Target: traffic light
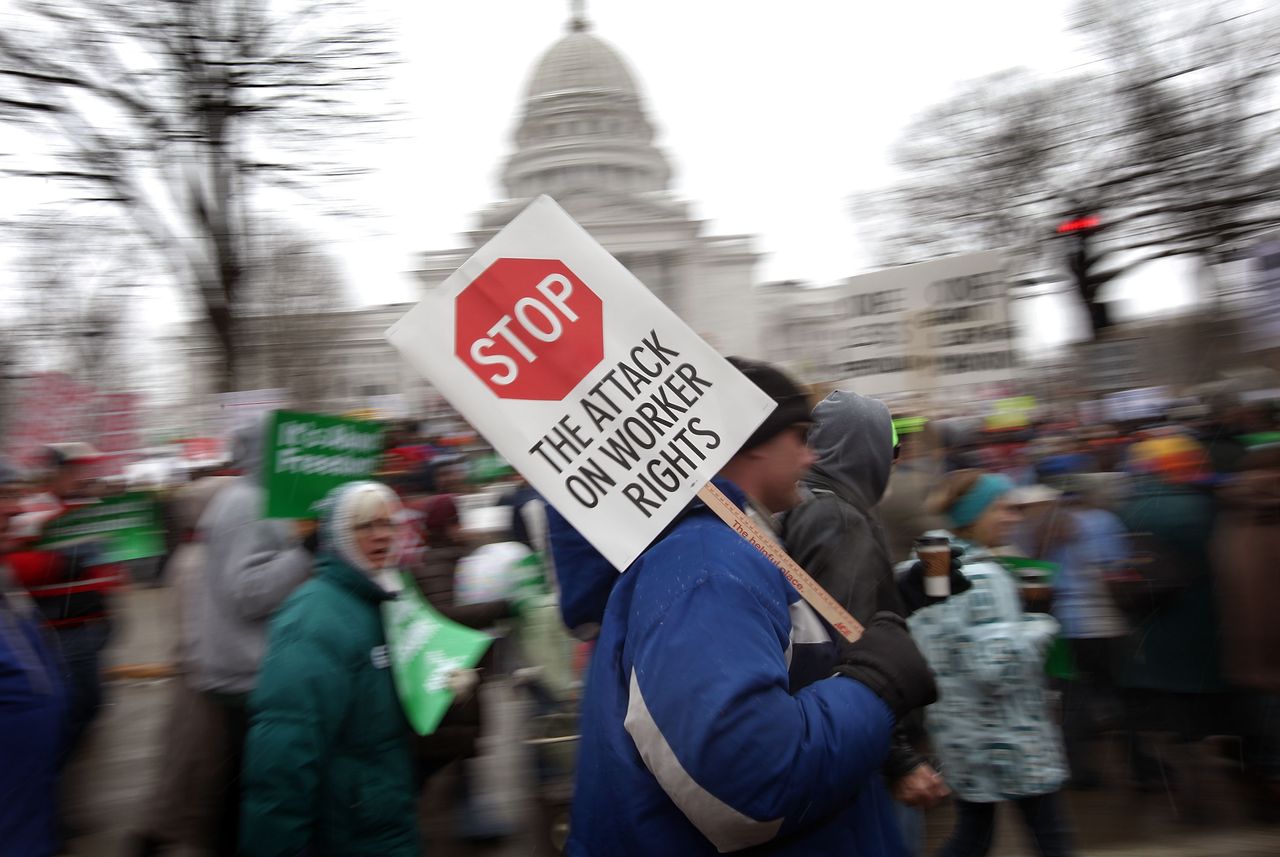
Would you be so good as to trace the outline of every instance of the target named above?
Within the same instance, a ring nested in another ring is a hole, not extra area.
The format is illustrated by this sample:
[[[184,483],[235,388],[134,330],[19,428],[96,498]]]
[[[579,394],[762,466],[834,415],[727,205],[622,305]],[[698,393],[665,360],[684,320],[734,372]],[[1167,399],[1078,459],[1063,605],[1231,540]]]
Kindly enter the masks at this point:
[[[1100,219],[1092,214],[1072,218],[1058,225],[1057,232],[1067,237],[1070,243],[1065,259],[1068,270],[1074,281],[1076,288],[1088,310],[1092,334],[1096,339],[1102,331],[1111,326],[1107,304],[1096,299],[1103,282],[1095,269],[1096,257],[1090,255],[1090,238],[1100,225]]]

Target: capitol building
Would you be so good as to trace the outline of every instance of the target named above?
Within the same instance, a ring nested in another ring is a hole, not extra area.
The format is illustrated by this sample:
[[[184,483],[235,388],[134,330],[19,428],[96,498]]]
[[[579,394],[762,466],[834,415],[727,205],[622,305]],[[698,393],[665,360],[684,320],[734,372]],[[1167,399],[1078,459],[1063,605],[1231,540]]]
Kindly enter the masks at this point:
[[[758,253],[752,235],[710,235],[704,222],[691,218],[688,204],[671,190],[672,162],[655,140],[655,127],[634,74],[620,54],[594,32],[580,11],[569,18],[565,34],[543,53],[529,76],[513,137],[514,145],[500,172],[505,197],[474,214],[473,228],[463,234],[461,247],[421,252],[412,275],[424,292],[436,288],[538,195],[549,194],[597,240],[720,353],[768,358],[761,329],[763,290],[757,282]],[[404,404],[388,417],[422,413],[435,399],[427,384],[382,337],[412,304],[393,304],[321,313],[305,326],[325,331],[323,352],[297,356],[288,337],[280,335],[277,318],[253,315],[243,319],[242,389],[290,388],[298,407],[335,412],[381,407],[395,399]],[[199,387],[212,351],[191,349],[190,387]]]
[[[758,257],[750,235],[706,235],[705,224],[689,217],[688,205],[670,190],[672,168],[666,153],[654,143],[655,131],[638,84],[623,58],[594,32],[581,14],[571,17],[567,33],[542,55],[529,78],[514,138],[515,147],[502,169],[501,180],[507,197],[479,212],[465,248],[423,253],[418,275],[425,288],[435,288],[538,195],[549,194],[608,250],[700,335],[724,354],[759,354],[758,312],[755,281]]]

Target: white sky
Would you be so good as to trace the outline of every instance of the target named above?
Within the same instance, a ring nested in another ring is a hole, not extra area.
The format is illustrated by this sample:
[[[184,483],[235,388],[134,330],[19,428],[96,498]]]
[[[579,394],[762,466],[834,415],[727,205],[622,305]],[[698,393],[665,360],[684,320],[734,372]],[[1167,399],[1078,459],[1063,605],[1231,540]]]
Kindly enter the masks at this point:
[[[823,284],[866,269],[866,258],[847,207],[850,194],[889,181],[888,149],[913,115],[946,96],[956,82],[1017,65],[1052,71],[1076,65],[1066,21],[1070,0],[991,0],[977,5],[930,1],[900,4],[796,0],[784,4],[756,0],[593,0],[587,7],[595,34],[612,44],[630,64],[675,171],[674,188],[717,233],[754,233],[765,256],[761,279],[805,279]],[[407,144],[378,181],[398,250],[457,247],[456,234],[472,225],[472,212],[503,196],[498,181],[529,76],[540,55],[563,34],[569,5],[565,0],[474,0],[462,3],[399,4],[407,106],[415,118]]]

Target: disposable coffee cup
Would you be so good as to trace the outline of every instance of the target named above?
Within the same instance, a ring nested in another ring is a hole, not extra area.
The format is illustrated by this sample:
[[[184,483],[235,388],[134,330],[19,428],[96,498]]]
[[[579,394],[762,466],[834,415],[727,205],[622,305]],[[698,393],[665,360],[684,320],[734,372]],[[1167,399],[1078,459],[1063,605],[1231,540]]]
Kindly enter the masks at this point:
[[[944,537],[925,536],[915,540],[915,551],[924,568],[924,591],[928,597],[947,597],[951,594],[950,577],[951,553],[949,540]]]

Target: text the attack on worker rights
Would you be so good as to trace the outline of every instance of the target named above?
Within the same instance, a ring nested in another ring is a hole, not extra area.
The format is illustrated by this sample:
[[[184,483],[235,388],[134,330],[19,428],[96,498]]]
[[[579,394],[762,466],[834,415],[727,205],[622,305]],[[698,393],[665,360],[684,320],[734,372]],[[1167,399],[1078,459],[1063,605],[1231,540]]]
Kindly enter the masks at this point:
[[[630,564],[722,467],[774,407],[774,402],[719,354],[548,197],[538,198],[387,332],[388,339],[522,476],[619,570]]]

